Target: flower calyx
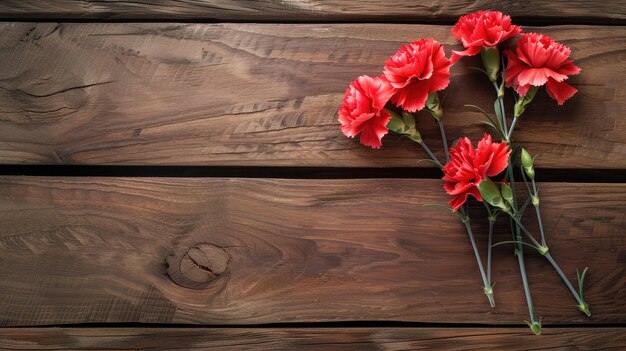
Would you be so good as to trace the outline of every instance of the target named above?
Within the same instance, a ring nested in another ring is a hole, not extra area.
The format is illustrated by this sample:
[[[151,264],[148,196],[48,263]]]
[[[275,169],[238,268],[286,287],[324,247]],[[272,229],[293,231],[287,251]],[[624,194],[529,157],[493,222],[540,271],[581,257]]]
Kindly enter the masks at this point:
[[[443,116],[443,111],[439,97],[438,93],[436,91],[430,93],[426,102],[426,108],[437,121],[441,120]]]
[[[498,77],[501,63],[501,57],[500,52],[497,46],[491,47],[481,47],[481,56],[483,64],[489,78],[492,82],[496,81]]]
[[[390,109],[385,109],[391,114],[391,118],[388,123],[387,126],[388,129],[396,133],[409,137],[410,139],[419,143],[422,142],[421,134],[419,132],[416,127],[415,117],[409,112],[403,111],[401,115],[394,111]]]
[[[511,213],[511,208],[508,202],[506,202],[500,190],[497,186],[492,180],[487,177],[480,182],[477,187],[484,201],[493,206],[500,209],[506,213]]]

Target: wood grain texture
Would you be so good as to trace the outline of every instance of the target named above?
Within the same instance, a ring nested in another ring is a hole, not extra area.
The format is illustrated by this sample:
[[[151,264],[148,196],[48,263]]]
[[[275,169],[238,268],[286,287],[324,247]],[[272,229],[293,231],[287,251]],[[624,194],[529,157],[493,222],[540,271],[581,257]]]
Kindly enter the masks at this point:
[[[347,84],[360,74],[379,75],[386,59],[402,44],[422,36],[432,36],[449,45],[448,50],[459,47],[448,26],[360,24],[346,25],[193,24],[103,24],[5,23],[0,25],[0,146],[0,162],[6,164],[207,165],[429,167],[417,161],[425,156],[412,142],[387,136],[382,151],[371,150],[342,135],[335,116]],[[582,73],[570,80],[581,91],[561,108],[542,90],[516,129],[516,139],[534,154],[540,154],[538,166],[556,168],[626,169],[626,120],[622,117],[626,90],[620,73],[626,56],[626,27],[561,26],[534,28],[570,45]],[[478,63],[475,57],[456,65],[444,105],[450,138],[466,134],[474,138],[481,137],[480,114],[468,110],[463,104],[474,103],[490,110],[493,105],[493,89],[483,75],[467,68]],[[419,127],[436,152],[440,143],[433,118],[420,113]]]
[[[349,0],[285,0],[281,1],[267,0],[167,0],[163,1],[149,0],[130,1],[66,0],[5,0],[0,3],[0,19],[43,19],[47,18],[62,19],[126,20],[133,19],[147,20],[152,19],[163,20],[244,20],[267,21],[306,21],[310,22],[383,20],[392,22],[397,21],[455,21],[459,16],[481,9],[491,9],[503,11],[519,20],[531,20],[535,22],[562,23],[623,23],[626,19],[626,3],[622,0],[599,2],[592,2],[579,0],[567,1],[548,1],[544,0],[512,1],[499,0],[495,1],[477,0],[470,1],[452,0],[433,1],[403,0],[389,0],[382,2],[374,0],[353,1]]]
[[[190,329],[180,328],[126,328],[122,329],[108,328],[85,328],[78,329],[56,328],[36,328],[0,329],[0,347],[4,350],[73,350],[77,349],[138,350],[207,350],[339,350],[386,351],[399,350],[537,350],[622,350],[626,344],[626,328],[564,328],[552,329],[547,326],[539,337],[522,328],[491,328],[487,329],[449,328],[332,328],[276,329],[242,328],[231,329],[217,328]]]
[[[309,180],[121,178],[1,177],[0,186],[0,326],[10,326],[137,322],[146,323],[234,324],[364,320],[469,323],[521,323],[527,312],[512,247],[500,246],[494,250],[495,309],[490,309],[482,292],[479,274],[462,224],[445,211],[420,205],[447,201],[439,180]],[[573,323],[582,324],[626,322],[626,237],[626,184],[585,184],[545,183],[541,185],[543,211],[550,250],[570,277],[574,277],[576,268],[591,266],[585,296],[594,315],[589,319],[575,309],[575,302],[542,257],[529,255],[527,265],[537,312],[546,324]],[[476,222],[475,230],[482,249],[486,243],[485,225]],[[509,240],[504,219],[495,241]],[[531,230],[537,231],[532,217],[525,220]],[[172,267],[179,269],[181,275],[170,275]],[[482,215],[481,206],[471,212]]]

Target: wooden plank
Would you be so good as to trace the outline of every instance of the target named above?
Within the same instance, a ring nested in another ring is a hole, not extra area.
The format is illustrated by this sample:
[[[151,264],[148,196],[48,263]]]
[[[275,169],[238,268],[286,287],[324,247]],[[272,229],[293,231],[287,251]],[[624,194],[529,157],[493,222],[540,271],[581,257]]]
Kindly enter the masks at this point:
[[[482,292],[479,274],[462,224],[443,211],[420,205],[447,201],[439,180],[265,180],[261,179],[1,177],[0,186],[0,326],[11,326],[133,322],[152,323],[234,324],[363,320],[504,324],[519,323],[528,315],[512,248],[500,245],[494,252],[497,308],[490,309]],[[543,258],[530,255],[527,264],[537,312],[545,324],[572,323],[622,323],[626,321],[626,236],[626,184],[587,184],[543,183],[541,187],[546,229],[551,251],[572,279],[576,268],[591,266],[585,293],[594,315],[589,320],[574,307],[575,302]],[[483,248],[486,243],[486,227],[478,225],[474,229]],[[504,219],[495,241],[509,240]],[[533,218],[524,221],[536,232]],[[482,213],[482,206],[472,211]]]
[[[545,328],[542,335],[538,337],[521,328],[492,328],[472,328],[287,328],[283,329],[251,328],[204,328],[200,329],[178,328],[82,328],[78,329],[64,328],[36,328],[0,329],[0,347],[4,350],[64,350],[89,349],[126,350],[130,349],[153,350],[193,350],[197,349],[226,350],[300,350],[404,350],[411,349],[446,350],[527,350],[531,349],[552,350],[580,349],[585,350],[618,350],[626,346],[626,328]]]
[[[454,21],[460,16],[481,9],[490,9],[502,11],[513,16],[518,20],[538,22],[561,23],[624,23],[626,19],[626,4],[623,0],[600,2],[592,2],[580,0],[562,1],[531,0],[522,2],[474,0],[472,1],[446,0],[434,2],[391,0],[383,2],[372,0],[353,1],[347,0],[326,1],[316,0],[288,0],[279,2],[268,0],[245,1],[239,0],[189,0],[185,1],[169,0],[164,1],[146,0],[130,2],[122,1],[102,1],[88,0],[84,1],[62,0],[4,0],[0,5],[0,19],[41,19],[124,20],[243,20],[266,21],[364,21],[368,20],[403,21]]]
[[[426,156],[410,141],[387,138],[381,152],[369,149],[341,135],[336,117],[346,85],[359,74],[379,74],[387,57],[403,43],[421,36],[432,36],[458,48],[448,26],[399,25],[120,24],[64,24],[8,23],[0,25],[0,113],[0,163],[14,164],[201,165],[427,167],[431,166],[418,160]],[[531,28],[551,35],[571,46],[577,63],[584,71],[570,80],[581,92],[560,108],[542,90],[516,130],[516,138],[534,154],[540,154],[539,167],[562,168],[626,169],[626,120],[622,117],[626,90],[619,74],[625,57],[626,27],[567,26]],[[477,139],[483,135],[478,122],[485,117],[462,106],[472,102],[489,110],[493,103],[493,89],[483,75],[466,68],[479,62],[470,60],[453,67],[453,81],[445,105],[449,137],[467,134]],[[437,152],[439,135],[431,117],[423,112],[418,125]]]

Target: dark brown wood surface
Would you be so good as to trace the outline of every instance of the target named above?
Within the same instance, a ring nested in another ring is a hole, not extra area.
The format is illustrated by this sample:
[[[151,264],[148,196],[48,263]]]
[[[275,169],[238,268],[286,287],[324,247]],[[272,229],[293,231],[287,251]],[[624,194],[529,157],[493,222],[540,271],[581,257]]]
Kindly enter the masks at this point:
[[[447,26],[425,25],[357,24],[302,25],[288,24],[193,24],[1,23],[0,28],[0,156],[0,163],[9,164],[314,166],[425,167],[418,159],[426,157],[410,142],[387,136],[383,150],[373,151],[342,135],[335,116],[347,84],[359,74],[379,74],[385,61],[402,43],[424,36],[433,36],[448,45],[448,51],[459,46]],[[626,27],[550,26],[526,30],[539,30],[571,46],[575,61],[583,72],[570,80],[581,91],[561,108],[542,91],[519,124],[515,138],[535,154],[541,154],[537,162],[540,167],[614,169],[626,169],[626,122],[623,116],[625,97],[621,73],[626,51]],[[482,134],[478,122],[484,117],[462,106],[471,102],[492,111],[494,91],[484,76],[466,68],[479,62],[469,59],[453,67],[453,80],[444,103],[449,137],[467,134],[477,139]],[[435,150],[439,149],[438,135],[431,117],[420,113],[420,128]]]
[[[163,350],[166,344],[168,350],[307,350],[360,350],[364,351],[405,350],[599,350],[620,350],[626,342],[626,328],[568,328],[546,329],[540,338],[521,328],[500,328],[488,330],[475,328],[307,328],[300,329],[288,328],[275,329],[247,328],[226,329],[222,328],[198,329],[168,328],[84,328],[78,329],[56,328],[21,328],[17,329],[0,329],[0,347],[4,350],[72,350],[77,349],[140,350]]]
[[[528,315],[511,246],[495,247],[494,272],[497,308],[490,309],[482,292],[478,271],[462,224],[451,214],[421,204],[447,202],[439,180],[266,180],[260,179],[1,177],[0,190],[0,326],[141,322],[145,323],[238,324],[372,320],[463,323],[518,324]],[[594,316],[587,318],[574,308],[576,303],[541,256],[528,254],[528,271],[538,314],[546,324],[626,323],[626,242],[625,238],[626,184],[544,183],[540,185],[549,247],[568,275],[574,280],[576,268],[591,266],[585,295]],[[474,226],[482,249],[486,250],[485,226]],[[496,241],[509,240],[503,220]],[[525,220],[531,230],[536,230],[532,216]],[[479,216],[481,206],[472,211]]]
[[[562,1],[531,0],[527,1],[445,0],[431,2],[415,0],[388,0],[384,1],[368,0],[353,1],[349,0],[286,0],[282,1],[264,0],[144,0],[135,1],[56,0],[3,0],[0,4],[0,18],[9,19],[85,19],[96,20],[135,19],[165,19],[170,21],[181,20],[219,20],[306,21],[310,22],[382,20],[390,22],[405,21],[455,21],[459,16],[481,9],[491,9],[503,11],[519,20],[538,22],[545,21],[552,23],[623,23],[626,19],[626,4],[623,0],[607,1],[586,1],[582,0]]]

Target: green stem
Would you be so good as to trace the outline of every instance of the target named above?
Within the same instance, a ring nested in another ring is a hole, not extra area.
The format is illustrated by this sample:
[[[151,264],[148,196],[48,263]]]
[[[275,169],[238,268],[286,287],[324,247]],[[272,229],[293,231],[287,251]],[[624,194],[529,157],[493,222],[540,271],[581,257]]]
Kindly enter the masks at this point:
[[[439,168],[442,168],[443,166],[436,156],[434,154],[423,141],[419,141],[420,146],[424,149],[431,159],[437,164]]]
[[[516,249],[516,255],[518,259],[518,263],[520,268],[520,272],[522,280],[526,298],[530,318],[533,325],[538,322],[535,315],[534,310],[533,302],[531,296],[525,268],[525,264],[523,254],[523,249],[521,244]],[[521,241],[521,236],[517,238]]]
[[[488,246],[487,267],[487,279],[490,284],[491,282],[491,271],[492,253],[493,231],[495,221],[489,219],[489,227],[488,242]]]
[[[580,297],[578,293],[574,288],[560,267],[552,257],[549,252],[544,255],[554,268],[568,288],[576,300],[580,305],[584,305],[585,301]]]
[[[492,287],[489,280],[487,280],[480,255],[474,239],[473,232],[471,228],[469,217],[463,209],[462,207],[459,211],[463,217],[463,223],[464,223],[476,258],[484,286],[483,290],[487,297],[489,301],[491,307],[495,307],[495,300],[494,300]],[[419,143],[426,152],[435,163],[436,163],[442,168],[441,164],[437,158],[422,140]],[[439,124],[444,146],[448,143],[445,138],[445,132],[443,128],[443,124],[441,123]],[[491,243],[490,241],[489,250],[489,256],[491,252]],[[446,146],[445,154],[448,156],[448,151]]]
[[[497,81],[492,81],[492,83],[496,91],[497,98],[498,104],[500,108],[500,112],[501,120],[500,118],[501,128],[505,135],[509,135],[507,124],[506,115],[504,105],[503,97],[500,96],[500,89],[497,83]]]
[[[475,241],[468,216],[464,214],[463,224],[465,224],[470,241],[478,264],[480,272],[484,285],[484,291],[489,301],[491,307],[495,307],[495,302],[493,296],[492,288],[488,279],[485,273],[480,255]]]
[[[511,139],[515,127],[519,118],[515,117],[512,122],[510,128],[507,133],[507,139],[510,140],[510,137]]]
[[[537,202],[537,205],[534,206],[536,211],[536,214],[540,231],[541,238],[542,244],[543,246],[547,246],[546,243],[544,230],[540,211],[540,206]],[[533,197],[538,199],[538,192],[536,184],[534,179],[531,179],[532,183],[533,192],[532,195]]]
[[[448,144],[443,123],[442,119],[437,119],[437,123],[439,127],[441,137],[443,145],[446,163],[450,162],[449,161],[449,153]]]
[[[531,241],[538,249],[542,246],[536,240],[530,232],[522,225],[520,220],[518,216],[516,214],[512,214],[514,215],[511,215],[516,224],[518,228],[522,230]]]
[[[518,259],[518,263],[519,267],[528,308],[531,321],[532,322],[528,325],[535,334],[539,334],[541,329],[541,323],[537,319],[535,315],[533,302],[528,281],[525,267],[525,263],[523,255],[523,245],[517,244],[515,248],[515,253]],[[513,169],[512,166],[513,159],[509,156],[509,161],[507,167],[507,174],[513,196],[513,211],[517,213],[517,202],[516,189]],[[510,137],[511,133],[507,130],[507,125],[506,121],[504,103],[502,98],[499,94],[499,88],[494,81],[494,86],[498,95],[500,110],[503,121],[503,130],[506,136],[505,142],[510,145]],[[521,227],[519,221],[511,216],[515,222],[513,227],[515,227],[515,241],[522,242],[522,237],[520,231]]]

